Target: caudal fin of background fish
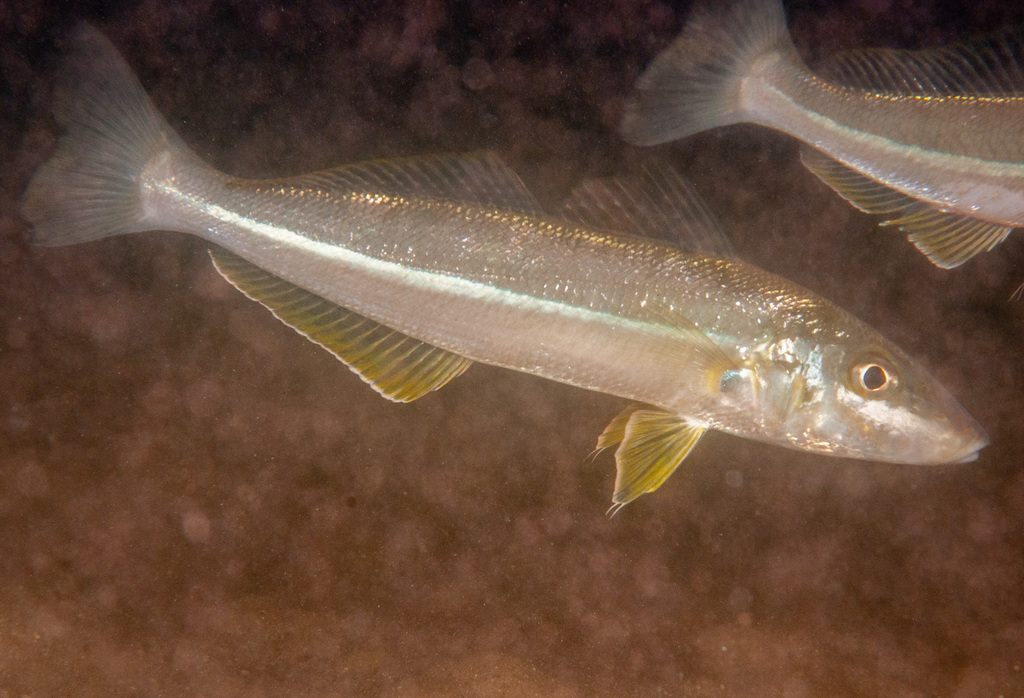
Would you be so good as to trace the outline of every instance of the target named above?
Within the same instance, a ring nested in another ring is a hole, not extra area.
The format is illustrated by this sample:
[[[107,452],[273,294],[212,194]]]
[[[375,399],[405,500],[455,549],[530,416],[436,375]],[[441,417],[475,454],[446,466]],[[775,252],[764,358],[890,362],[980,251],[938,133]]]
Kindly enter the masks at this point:
[[[774,52],[787,59],[799,60],[788,33],[783,6],[776,0],[742,0],[723,13],[699,9],[689,21],[683,35],[654,61],[641,77],[625,111],[621,132],[626,140],[637,145],[653,145],[685,137],[704,130],[749,120],[741,104],[741,84],[759,59]]]
[[[35,243],[50,246],[68,245],[153,228],[152,223],[147,224],[137,181],[148,162],[158,153],[170,149],[188,151],[152,104],[130,69],[109,42],[94,28],[83,25],[71,36],[66,66],[54,95],[56,118],[64,130],[56,152],[33,176],[23,200],[23,214],[33,225]]]

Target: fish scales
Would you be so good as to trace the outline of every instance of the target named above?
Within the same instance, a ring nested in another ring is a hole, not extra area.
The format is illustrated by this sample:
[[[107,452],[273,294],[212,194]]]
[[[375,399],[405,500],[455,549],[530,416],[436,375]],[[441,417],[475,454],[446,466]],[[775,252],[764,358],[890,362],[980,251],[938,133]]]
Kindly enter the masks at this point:
[[[773,62],[772,66],[752,76],[750,84],[744,86],[742,104],[765,125],[790,133],[820,148],[839,161],[860,170],[910,196],[936,202],[951,211],[971,216],[986,215],[1002,223],[1024,226],[1024,124],[1024,100],[1017,98],[990,98],[924,95],[881,94],[832,85],[792,64]]]
[[[402,403],[417,399],[460,375],[474,360],[633,400],[599,437],[598,448],[616,447],[615,509],[662,485],[709,429],[816,453],[903,463],[932,464],[973,459],[988,440],[983,430],[924,369],[872,329],[806,289],[729,256],[727,242],[691,188],[670,168],[646,169],[637,180],[594,180],[578,187],[561,217],[542,214],[519,179],[493,155],[432,156],[359,164],[292,178],[256,181],[230,176],[205,165],[174,135],[110,44],[94,30],[82,27],[74,37],[58,117],[65,129],[54,155],[34,174],[22,206],[40,244],[65,245],[147,230],[168,229],[193,234],[212,243],[211,258],[224,278],[298,332],[332,352],[383,396]],[[690,249],[631,234],[638,230],[661,236],[673,230],[702,249]]]
[[[142,185],[153,226],[194,231],[283,279],[418,339],[479,361],[666,407],[697,397],[678,394],[669,379],[688,369],[678,351],[676,328],[695,327],[740,351],[748,351],[787,325],[802,324],[809,332],[819,325],[815,316],[834,312],[831,306],[813,301],[799,287],[780,285],[777,278],[734,262],[683,252],[652,241],[585,230],[567,222],[481,207],[473,203],[439,201],[408,196],[330,192],[282,179],[271,184],[227,177],[185,158],[150,169]]]

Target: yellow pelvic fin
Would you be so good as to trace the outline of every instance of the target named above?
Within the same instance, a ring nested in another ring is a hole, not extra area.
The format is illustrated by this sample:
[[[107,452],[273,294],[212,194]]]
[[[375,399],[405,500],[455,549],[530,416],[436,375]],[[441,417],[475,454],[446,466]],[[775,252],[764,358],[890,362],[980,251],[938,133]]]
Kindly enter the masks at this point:
[[[862,175],[815,149],[805,148],[802,153],[803,162],[808,169],[849,202],[864,212],[875,214],[900,214],[896,217],[885,221],[881,225],[895,225],[908,234],[909,240],[936,265],[943,268],[957,267],[981,252],[989,251],[1004,240],[1014,228],[1003,225],[944,211],[926,202],[913,198]]]
[[[271,274],[232,253],[211,248],[210,255],[218,272],[245,295],[267,307],[278,319],[334,354],[383,396],[397,402],[409,402],[442,386],[465,371],[472,362],[468,359],[414,339],[328,301]]]
[[[641,495],[654,491],[663,484],[687,456],[707,429],[691,423],[677,414],[649,406],[634,405],[627,408],[612,420],[598,439],[597,448],[602,449],[620,443],[615,455],[617,470],[613,500],[612,514]]]

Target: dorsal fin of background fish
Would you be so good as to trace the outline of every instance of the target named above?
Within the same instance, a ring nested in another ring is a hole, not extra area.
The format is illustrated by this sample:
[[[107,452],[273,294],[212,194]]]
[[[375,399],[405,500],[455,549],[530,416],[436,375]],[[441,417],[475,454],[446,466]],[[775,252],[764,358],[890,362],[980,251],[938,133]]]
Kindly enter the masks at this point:
[[[835,83],[853,88],[904,95],[944,96],[966,95],[1019,98],[1024,90],[1024,37],[1016,30],[999,37],[977,40],[967,43],[920,50],[866,48],[844,51],[830,57],[816,67],[821,76]]]
[[[621,130],[626,139],[639,145],[651,145],[684,137],[711,128],[747,121],[777,127],[800,139],[801,133],[773,123],[765,114],[747,111],[740,88],[762,58],[771,56],[808,74],[789,37],[780,0],[740,0],[730,3],[709,3],[692,14],[682,35],[652,62],[640,79],[626,109]],[[957,200],[927,181],[917,181],[894,166],[902,144],[893,143],[893,161],[882,164],[857,159],[855,151],[846,162],[827,163],[829,144],[818,135],[808,141],[827,153],[812,153],[805,148],[804,162],[814,174],[861,210],[882,214],[897,214],[882,224],[898,226],[934,264],[952,268],[999,244],[1024,218],[1024,210],[1008,221],[1004,203],[990,204],[991,214],[982,206],[965,203],[957,210]],[[921,51],[866,49],[844,52],[826,62],[822,75],[836,85],[880,95],[931,97],[979,97],[1024,102],[1024,42],[1017,32],[999,38]],[[948,178],[959,182],[953,190],[965,188],[972,167],[1006,167],[1007,163],[989,163],[981,156]],[[926,152],[940,159],[945,155],[940,149]],[[976,191],[987,191],[993,187],[980,183]],[[1007,137],[1016,137],[1011,124]],[[864,104],[878,114],[877,105]],[[950,129],[963,128],[952,122]],[[1011,177],[1023,178],[1017,171]]]

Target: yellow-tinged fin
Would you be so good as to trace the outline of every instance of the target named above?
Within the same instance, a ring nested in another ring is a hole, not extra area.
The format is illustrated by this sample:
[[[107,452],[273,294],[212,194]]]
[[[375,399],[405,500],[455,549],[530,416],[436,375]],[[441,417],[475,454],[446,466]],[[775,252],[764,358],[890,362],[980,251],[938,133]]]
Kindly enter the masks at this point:
[[[817,149],[806,147],[801,150],[801,156],[804,166],[851,204],[864,212],[873,214],[902,213],[913,207],[921,205],[920,201],[875,181],[844,165]]]
[[[785,14],[780,0],[739,0],[722,9],[720,3],[709,3],[690,17],[682,35],[667,49],[657,57],[640,78],[625,111],[621,132],[626,141],[639,145],[652,145],[684,137],[700,131],[745,120],[746,116],[740,102],[740,85],[759,59],[775,51],[788,61],[799,61],[788,34]]]
[[[563,206],[562,216],[595,229],[603,229],[657,239],[674,245],[685,251],[701,252],[713,256],[728,257],[733,255],[734,249],[718,222],[694,188],[673,167],[661,162],[645,163],[636,177],[620,177],[588,180],[578,186]]]
[[[688,455],[705,432],[707,428],[692,423],[677,414],[649,406],[635,405],[629,407],[612,420],[598,439],[597,449],[601,449],[620,444],[615,454],[617,472],[611,514],[615,513],[625,505],[642,495],[653,491],[662,485]]]
[[[280,320],[308,338],[324,347],[345,363],[384,397],[397,402],[409,402],[442,386],[465,371],[472,362],[468,359],[412,338],[341,307],[269,273],[232,253],[212,248],[210,254],[216,269],[227,280],[248,297],[264,305]]]
[[[598,438],[596,450],[600,451],[620,443],[625,437],[625,429],[630,417],[635,412],[647,406],[638,403],[631,405],[623,410],[609,423]]]
[[[957,267],[981,252],[989,251],[1004,240],[1014,228],[945,211],[931,204],[906,195],[859,173],[815,149],[805,148],[802,152],[802,159],[808,169],[849,202],[864,212],[875,214],[899,214],[885,221],[881,225],[895,225],[908,234],[908,239],[937,266],[944,268]]]
[[[847,51],[833,56],[820,67],[822,74],[831,80],[853,88],[907,95],[924,95],[935,96],[960,95],[1016,97],[1024,90],[1024,71],[1021,66],[1024,55],[1024,41],[1018,31],[1003,36],[950,46],[915,51],[892,49],[862,49]]]
[[[364,162],[310,174],[288,180],[290,184],[299,184],[333,191],[383,193],[483,204],[514,211],[541,213],[539,205],[515,172],[494,153],[484,151],[454,155],[428,155]]]
[[[883,225],[896,225],[907,233],[910,241],[937,266],[949,269],[957,267],[981,252],[989,251],[1002,242],[1012,232],[1013,228],[990,222],[949,213],[930,207],[922,207],[922,209],[897,219],[883,222]]]

